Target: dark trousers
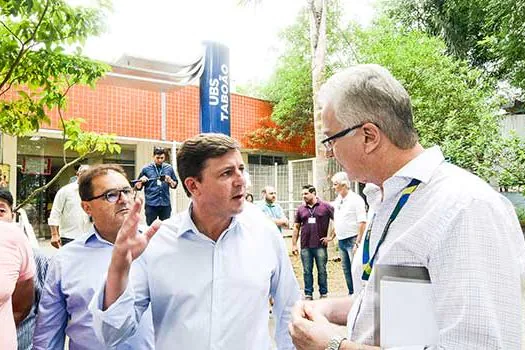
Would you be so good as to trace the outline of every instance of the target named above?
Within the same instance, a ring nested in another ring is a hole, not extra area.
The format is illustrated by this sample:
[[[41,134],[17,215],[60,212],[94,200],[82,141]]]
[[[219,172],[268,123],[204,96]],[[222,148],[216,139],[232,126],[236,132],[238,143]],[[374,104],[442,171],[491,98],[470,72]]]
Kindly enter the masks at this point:
[[[146,221],[148,226],[152,224],[155,220],[155,219],[159,218],[160,220],[164,220],[168,219],[171,215],[171,206],[152,206],[146,205],[145,208]]]
[[[327,247],[320,247],[318,248],[305,248],[301,249],[301,258],[303,266],[303,274],[305,287],[304,291],[305,295],[312,296],[313,292],[313,266],[314,260],[316,265],[318,274],[318,279],[319,291],[321,295],[326,295],[328,291],[326,266],[327,262]]]

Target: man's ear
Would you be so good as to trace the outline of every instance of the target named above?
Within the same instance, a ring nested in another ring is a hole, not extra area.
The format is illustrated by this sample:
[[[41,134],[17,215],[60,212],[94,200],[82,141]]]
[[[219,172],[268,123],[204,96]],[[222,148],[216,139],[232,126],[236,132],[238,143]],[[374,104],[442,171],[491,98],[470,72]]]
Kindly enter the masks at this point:
[[[200,194],[200,184],[198,180],[194,177],[187,177],[184,181],[185,186],[192,196],[192,197],[197,196]]]
[[[381,140],[383,136],[379,128],[375,124],[371,123],[366,123],[362,128],[365,139],[364,146],[364,150],[367,154],[371,153],[379,147]]]
[[[84,210],[87,215],[91,217],[91,211],[92,213],[91,206],[90,202],[85,201],[81,201],[81,206],[83,210]]]

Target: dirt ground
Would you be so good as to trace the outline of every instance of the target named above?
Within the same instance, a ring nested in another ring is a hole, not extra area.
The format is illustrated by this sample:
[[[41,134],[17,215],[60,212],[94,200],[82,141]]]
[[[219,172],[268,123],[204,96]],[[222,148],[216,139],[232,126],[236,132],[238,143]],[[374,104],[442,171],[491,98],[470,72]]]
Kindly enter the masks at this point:
[[[328,286],[329,296],[342,296],[347,294],[348,292],[342,269],[341,262],[329,259],[327,265],[328,282]],[[304,288],[302,264],[301,261],[300,256],[295,256],[290,254],[290,258],[301,290],[305,289]],[[317,280],[317,271],[314,266],[314,296],[316,299],[319,295]]]

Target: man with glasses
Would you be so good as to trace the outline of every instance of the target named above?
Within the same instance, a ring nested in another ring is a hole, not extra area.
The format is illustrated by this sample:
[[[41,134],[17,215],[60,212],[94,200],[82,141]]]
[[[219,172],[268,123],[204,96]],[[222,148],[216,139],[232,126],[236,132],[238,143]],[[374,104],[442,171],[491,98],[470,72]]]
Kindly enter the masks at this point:
[[[122,168],[117,165],[103,164],[94,166],[82,174],[79,179],[79,192],[83,210],[92,218],[93,226],[89,231],[79,234],[79,238],[59,250],[50,263],[39,306],[34,338],[34,349],[64,349],[65,336],[69,337],[69,350],[90,349],[102,349],[106,347],[97,341],[93,328],[92,314],[87,307],[97,287],[102,283],[109,264],[116,236],[130,210],[135,198],[135,191],[130,185]],[[138,326],[137,334],[119,345],[115,349],[154,349],[154,337],[150,310],[148,309]]]
[[[238,142],[228,136],[219,134],[200,134],[185,141],[177,151],[177,166],[182,185],[191,202],[188,209],[160,223],[156,221],[144,235],[137,235],[135,228],[140,218],[137,212],[141,202],[137,201],[118,235],[106,282],[100,285],[99,292],[90,305],[94,313],[97,334],[109,347],[133,333],[145,307],[151,304],[155,330],[156,350],[186,349],[265,350],[273,348],[268,328],[268,297],[274,297],[273,316],[275,323],[275,342],[278,349],[294,349],[288,330],[291,307],[301,297],[284,241],[273,223],[266,219],[261,211],[253,205],[245,205],[245,187],[244,164]],[[132,264],[139,271],[133,276],[129,276],[129,269]]]
[[[328,156],[335,157],[353,181],[374,183],[381,188],[383,196],[364,235],[361,279],[364,286],[354,297],[326,300],[313,303],[298,303],[294,309],[290,330],[297,349],[379,349],[375,315],[375,274],[377,265],[418,266],[426,269],[430,277],[432,297],[438,329],[437,343],[427,348],[452,349],[520,349],[522,326],[520,281],[525,275],[525,245],[523,236],[512,204],[477,176],[446,162],[439,146],[425,149],[420,145],[413,121],[410,97],[401,84],[384,68],[377,65],[357,65],[336,74],[327,81],[319,93]],[[347,326],[347,334],[341,335],[334,324]]]

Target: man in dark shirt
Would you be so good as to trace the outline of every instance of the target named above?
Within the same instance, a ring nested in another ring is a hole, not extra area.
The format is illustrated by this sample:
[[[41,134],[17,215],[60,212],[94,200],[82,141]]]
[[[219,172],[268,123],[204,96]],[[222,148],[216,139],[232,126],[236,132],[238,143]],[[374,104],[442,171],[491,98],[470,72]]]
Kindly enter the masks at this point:
[[[327,250],[326,246],[331,239],[327,235],[330,221],[334,216],[334,209],[330,204],[319,199],[316,195],[316,191],[314,187],[310,185],[305,185],[302,190],[302,194],[305,204],[300,205],[297,210],[292,239],[292,252],[295,256],[299,251],[297,245],[300,231],[301,239],[301,257],[303,268],[305,299],[312,300],[313,296],[313,264],[314,258],[318,274],[318,280],[319,290],[321,298],[325,298],[328,292],[326,267],[327,261]]]
[[[178,186],[178,181],[174,171],[171,165],[164,162],[166,158],[166,153],[165,149],[159,147],[155,147],[153,153],[153,162],[143,168],[139,175],[139,180],[135,185],[136,189],[141,190],[144,186],[145,192],[145,211],[147,224],[150,225],[157,218],[164,220],[171,216],[171,205],[169,191],[170,188],[174,189]]]

